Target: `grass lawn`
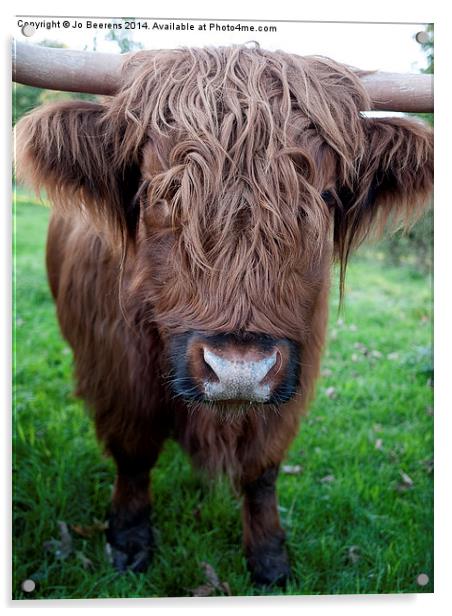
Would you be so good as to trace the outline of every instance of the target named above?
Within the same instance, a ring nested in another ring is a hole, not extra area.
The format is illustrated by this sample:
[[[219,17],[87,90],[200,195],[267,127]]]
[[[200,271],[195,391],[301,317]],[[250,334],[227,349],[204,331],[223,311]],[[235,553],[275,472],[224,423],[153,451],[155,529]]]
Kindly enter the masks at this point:
[[[332,293],[329,340],[315,402],[288,454],[287,464],[295,467],[295,474],[282,473],[278,481],[281,514],[293,566],[293,578],[284,592],[288,594],[383,593],[433,592],[433,439],[431,327],[432,311],[431,280],[406,268],[391,268],[381,262],[375,249],[356,258],[349,266],[345,307],[338,319],[336,287]],[[83,404],[72,396],[72,360],[69,348],[61,338],[45,276],[43,252],[49,211],[18,191],[16,209],[15,388],[13,482],[13,595],[16,599],[182,596],[207,583],[202,563],[207,561],[235,595],[270,594],[252,588],[241,548],[240,507],[225,480],[206,485],[191,468],[189,461],[174,442],[169,441],[152,475],[158,545],[152,568],[145,574],[116,574],[107,560],[102,526],[114,479],[113,463],[102,455]],[[32,579],[36,589],[30,593],[22,591],[22,582]],[[430,581],[423,587],[416,582],[422,572]]]

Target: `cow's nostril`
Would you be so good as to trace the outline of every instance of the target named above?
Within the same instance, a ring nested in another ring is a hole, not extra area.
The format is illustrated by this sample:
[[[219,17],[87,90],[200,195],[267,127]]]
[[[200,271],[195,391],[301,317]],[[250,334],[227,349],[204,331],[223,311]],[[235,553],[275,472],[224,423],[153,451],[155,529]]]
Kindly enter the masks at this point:
[[[214,381],[221,382],[221,375],[224,371],[224,359],[211,351],[207,348],[203,348],[203,359],[206,370],[210,376],[212,376]]]
[[[274,361],[272,365],[270,365],[269,369],[260,382],[261,385],[268,383],[279,373],[282,367],[282,357],[280,352],[277,349],[272,356],[272,360],[274,357]]]
[[[214,368],[207,358],[206,357],[206,349],[203,349],[202,356],[202,361],[205,374],[205,375],[209,381],[214,382],[219,382],[220,380]]]

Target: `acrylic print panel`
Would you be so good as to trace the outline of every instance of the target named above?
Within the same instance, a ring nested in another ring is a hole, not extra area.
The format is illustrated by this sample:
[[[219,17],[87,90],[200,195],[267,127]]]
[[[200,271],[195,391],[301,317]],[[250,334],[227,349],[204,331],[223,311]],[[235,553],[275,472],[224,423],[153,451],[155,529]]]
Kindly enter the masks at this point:
[[[18,599],[112,598],[397,593],[433,592],[432,219],[432,114],[405,114],[414,99],[405,97],[394,112],[389,92],[379,92],[390,113],[373,112],[376,104],[360,70],[409,74],[433,72],[433,28],[427,24],[313,23],[274,21],[111,19],[17,17],[15,40],[17,55],[13,107],[17,160],[14,194],[14,354],[13,598]],[[383,226],[410,225],[408,233],[384,234],[378,243],[362,242]],[[121,74],[122,53],[130,54]]]

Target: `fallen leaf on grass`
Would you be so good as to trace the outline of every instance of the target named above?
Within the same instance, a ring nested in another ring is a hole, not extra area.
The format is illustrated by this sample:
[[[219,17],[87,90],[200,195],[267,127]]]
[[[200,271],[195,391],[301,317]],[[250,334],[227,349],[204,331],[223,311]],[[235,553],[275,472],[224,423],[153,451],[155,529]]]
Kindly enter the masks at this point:
[[[360,342],[356,342],[354,345],[354,349],[360,352],[363,356],[368,357],[375,359],[379,359],[383,356],[381,352],[375,349],[370,351],[364,344]],[[352,361],[358,361],[359,357],[356,353],[352,353]]]
[[[62,521],[58,521],[60,539],[51,538],[51,540],[44,542],[44,548],[48,551],[52,552],[55,557],[59,560],[64,560],[73,554],[81,561],[82,565],[86,570],[94,567],[93,562],[80,550],[74,550],[73,539],[66,522]],[[95,525],[96,529],[101,524],[105,527],[104,523],[100,523],[98,520],[95,520]],[[70,525],[73,530],[74,526],[80,529],[77,525]]]
[[[204,584],[190,591],[194,597],[206,597],[211,596],[215,589],[212,585],[208,584]]]
[[[86,538],[90,538],[96,534],[105,531],[108,526],[108,521],[101,521],[95,518],[93,525],[84,526],[75,524],[71,526],[71,530],[81,537]]]
[[[56,558],[62,560],[66,559],[73,551],[72,538],[67,526],[66,522],[62,521],[58,521],[60,536],[59,540],[52,538],[51,540],[44,542],[44,548],[49,551],[53,553]]]
[[[360,550],[359,546],[355,545],[351,545],[348,551],[348,561],[352,564],[356,564],[361,558]]]
[[[205,562],[201,562],[200,565],[203,569],[204,570],[204,574],[208,582],[214,586],[215,588],[219,588],[220,586],[220,581],[217,574],[214,569],[209,563]]]
[[[433,458],[422,460],[421,463],[427,473],[429,474],[433,473],[434,467],[434,462]]]
[[[190,591],[194,597],[203,597],[210,596],[215,591],[219,591],[227,595],[231,595],[229,584],[226,582],[221,582],[214,568],[208,562],[201,562],[200,565],[202,567],[207,583],[200,586]]]
[[[198,523],[201,519],[201,508],[198,506],[194,508],[193,507],[192,512],[193,517]]]
[[[332,387],[328,387],[325,391],[326,396],[331,399],[334,399],[336,396],[336,388]]]
[[[359,351],[364,355],[367,355],[368,353],[368,349],[364,344],[360,342],[356,342],[354,345],[354,348]]]
[[[397,485],[396,489],[399,491],[405,491],[412,488],[414,486],[414,482],[408,474],[401,470],[400,473],[402,479]]]
[[[303,471],[303,467],[300,465],[283,465],[281,471],[282,469],[282,473],[291,475],[295,475],[299,474]]]
[[[400,471],[401,476],[404,483],[410,487],[412,487],[414,484],[413,480],[410,477],[410,476],[403,471]]]
[[[105,545],[105,557],[108,563],[111,565],[113,564],[113,556],[112,549],[111,545],[107,542]]]
[[[330,474],[328,474],[320,479],[320,482],[323,483],[330,483],[335,481],[335,479],[334,475]]]
[[[85,569],[89,569],[94,567],[93,563],[89,558],[85,556],[83,552],[77,550],[76,554],[77,558],[81,561],[84,568]]]

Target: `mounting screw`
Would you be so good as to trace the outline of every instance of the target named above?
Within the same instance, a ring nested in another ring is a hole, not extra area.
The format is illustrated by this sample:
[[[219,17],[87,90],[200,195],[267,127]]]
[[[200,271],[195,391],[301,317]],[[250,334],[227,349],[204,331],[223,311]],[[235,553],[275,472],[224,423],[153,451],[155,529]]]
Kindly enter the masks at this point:
[[[35,582],[31,579],[26,579],[28,580],[24,580],[22,584],[22,590],[25,592],[30,593],[34,591],[36,586]]]
[[[426,586],[429,582],[429,578],[427,574],[423,573],[419,574],[416,580],[418,585],[421,586]]]
[[[23,26],[21,30],[23,35],[27,37],[31,37],[35,32],[36,31],[34,26],[30,24],[27,24]]]
[[[415,36],[416,41],[420,44],[425,44],[429,42],[430,41],[430,37],[427,31],[419,31]]]

